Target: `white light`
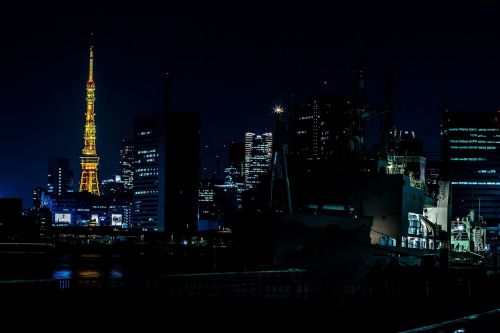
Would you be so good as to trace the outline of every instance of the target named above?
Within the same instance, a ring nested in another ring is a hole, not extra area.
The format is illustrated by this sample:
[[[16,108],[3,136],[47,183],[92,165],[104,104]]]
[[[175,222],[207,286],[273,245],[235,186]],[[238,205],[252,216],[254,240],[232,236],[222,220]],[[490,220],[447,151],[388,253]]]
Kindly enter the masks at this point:
[[[280,114],[284,112],[284,110],[282,106],[275,106],[274,109],[274,113],[276,114]]]

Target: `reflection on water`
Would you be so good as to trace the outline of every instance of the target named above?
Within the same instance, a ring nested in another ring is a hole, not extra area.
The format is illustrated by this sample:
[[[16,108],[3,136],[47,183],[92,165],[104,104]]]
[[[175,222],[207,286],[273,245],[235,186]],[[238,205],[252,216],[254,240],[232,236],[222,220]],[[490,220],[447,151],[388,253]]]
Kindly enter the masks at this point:
[[[70,279],[72,276],[72,271],[67,269],[58,269],[60,270],[55,270],[52,275],[52,278],[59,280],[62,279]]]
[[[77,271],[76,274],[78,278],[89,279],[94,279],[99,278],[101,277],[101,273],[99,271],[93,270],[84,270],[82,271]]]
[[[52,278],[59,280],[73,279],[80,280],[98,279],[101,280],[122,280],[124,276],[121,257],[116,255],[109,256],[98,254],[80,254],[76,255],[62,255],[57,258],[52,274]]]
[[[121,279],[123,278],[123,274],[121,270],[119,270],[115,269],[111,271],[109,277],[112,279]]]

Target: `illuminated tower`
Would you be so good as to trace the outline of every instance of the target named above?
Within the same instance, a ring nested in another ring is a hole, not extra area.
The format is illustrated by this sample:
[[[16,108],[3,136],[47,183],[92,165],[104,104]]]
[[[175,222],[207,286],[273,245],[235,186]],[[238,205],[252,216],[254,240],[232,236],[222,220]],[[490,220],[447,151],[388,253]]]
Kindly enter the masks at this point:
[[[79,191],[84,192],[85,191],[95,195],[100,195],[99,185],[97,172],[98,170],[99,158],[96,149],[96,132],[94,107],[95,97],[95,84],[93,78],[93,45],[91,44],[90,49],[89,78],[86,84],[86,106],[86,116],[84,136],[84,147],[82,151],[81,163],[82,171]]]

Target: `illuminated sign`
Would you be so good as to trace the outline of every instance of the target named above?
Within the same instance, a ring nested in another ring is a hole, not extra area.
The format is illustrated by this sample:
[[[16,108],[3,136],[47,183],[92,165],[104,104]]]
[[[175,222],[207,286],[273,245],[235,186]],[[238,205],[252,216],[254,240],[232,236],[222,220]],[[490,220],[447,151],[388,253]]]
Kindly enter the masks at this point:
[[[71,214],[67,213],[66,214],[56,213],[54,219],[56,224],[64,223],[67,224],[71,223]]]
[[[122,214],[112,214],[112,218],[111,223],[112,226],[121,226],[123,218],[122,219]]]

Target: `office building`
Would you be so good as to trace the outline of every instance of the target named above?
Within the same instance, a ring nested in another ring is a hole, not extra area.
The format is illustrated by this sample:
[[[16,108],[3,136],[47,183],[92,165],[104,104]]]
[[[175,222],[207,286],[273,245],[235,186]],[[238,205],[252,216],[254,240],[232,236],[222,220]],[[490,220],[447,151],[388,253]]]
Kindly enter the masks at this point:
[[[133,211],[133,226],[152,231],[162,231],[173,233],[193,232],[197,230],[198,212],[198,195],[200,166],[199,125],[199,113],[169,112],[140,115],[135,118],[133,189],[134,204]]]
[[[451,181],[452,215],[453,220],[467,216],[472,209],[481,217],[473,220],[480,222],[484,220],[488,225],[495,226],[500,223],[500,112],[454,112],[446,109],[443,113],[442,126],[442,150],[444,166],[444,177]]]
[[[132,223],[135,228],[140,228],[150,231],[165,231],[165,186],[164,175],[165,171],[164,140],[164,135],[163,118],[161,113],[152,113],[154,114],[137,115],[134,120],[134,139],[133,190],[133,206]]]
[[[122,139],[121,143],[120,152],[120,173],[121,181],[124,185],[124,188],[128,190],[133,190],[133,173],[134,151],[134,146],[133,141]]]
[[[70,163],[69,159],[60,157],[58,158],[54,158],[49,160],[48,165],[48,176],[47,193],[52,196],[59,196],[73,191],[73,172],[70,168]]]
[[[246,188],[250,190],[255,189],[261,183],[262,177],[269,174],[271,170],[273,139],[272,133],[266,133],[259,135],[247,132],[245,135],[245,152],[244,175]]]

